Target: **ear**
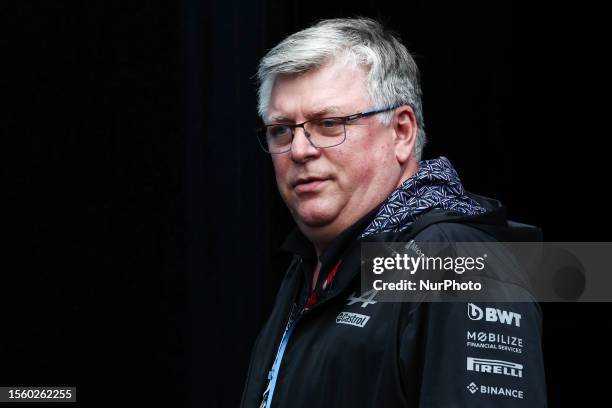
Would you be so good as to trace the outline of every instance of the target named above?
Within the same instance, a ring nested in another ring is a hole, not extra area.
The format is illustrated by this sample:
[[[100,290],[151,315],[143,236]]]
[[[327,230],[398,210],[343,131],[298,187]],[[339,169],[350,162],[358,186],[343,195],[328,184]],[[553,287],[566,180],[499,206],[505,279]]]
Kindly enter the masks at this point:
[[[416,141],[417,128],[416,116],[411,106],[404,105],[395,110],[395,115],[392,123],[395,136],[395,153],[397,161],[402,165],[406,163],[413,154]]]

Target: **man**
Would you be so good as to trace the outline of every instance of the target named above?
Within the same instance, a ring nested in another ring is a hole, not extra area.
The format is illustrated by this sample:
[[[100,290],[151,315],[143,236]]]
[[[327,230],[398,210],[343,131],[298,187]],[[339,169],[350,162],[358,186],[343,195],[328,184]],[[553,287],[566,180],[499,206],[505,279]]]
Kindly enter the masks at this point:
[[[259,112],[265,124],[259,136],[263,149],[271,155],[278,188],[298,227],[283,246],[294,254],[271,315],[255,342],[242,400],[242,407],[441,407],[546,406],[546,399],[540,339],[542,314],[536,303],[481,304],[418,302],[379,302],[376,292],[360,293],[360,243],[365,239],[379,241],[534,241],[540,238],[539,229],[507,221],[500,202],[465,192],[453,165],[445,157],[420,161],[425,139],[417,65],[405,47],[379,24],[369,19],[330,19],[287,37],[262,59],[259,69]],[[509,350],[475,349],[465,345],[468,334],[488,337],[490,332],[521,344]],[[496,322],[472,317],[483,310],[516,315],[515,322]],[[345,314],[363,316],[366,324],[343,324]]]

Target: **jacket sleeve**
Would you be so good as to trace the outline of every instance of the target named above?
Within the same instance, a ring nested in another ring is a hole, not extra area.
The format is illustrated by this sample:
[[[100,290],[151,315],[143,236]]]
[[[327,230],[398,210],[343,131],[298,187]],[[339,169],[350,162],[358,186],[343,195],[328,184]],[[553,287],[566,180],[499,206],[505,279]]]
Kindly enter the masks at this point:
[[[400,332],[399,346],[400,370],[404,388],[418,394],[419,406],[423,408],[529,407],[533,408],[546,407],[546,390],[541,342],[542,324],[541,309],[537,303],[484,303],[432,302],[421,304],[413,309],[407,322]]]

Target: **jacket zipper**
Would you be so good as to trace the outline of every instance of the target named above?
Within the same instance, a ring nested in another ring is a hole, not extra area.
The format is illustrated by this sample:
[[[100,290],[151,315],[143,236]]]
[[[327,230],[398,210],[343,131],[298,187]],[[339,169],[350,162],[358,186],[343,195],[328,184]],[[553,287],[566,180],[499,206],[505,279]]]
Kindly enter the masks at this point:
[[[279,354],[283,348],[283,343],[286,336],[290,335],[293,328],[297,323],[301,315],[302,311],[300,311],[294,321],[289,324],[294,311],[295,299],[299,290],[299,286],[298,284],[292,296],[293,301],[289,309],[289,313],[284,321],[283,329],[278,344],[277,352],[273,361],[272,362],[272,368],[267,371],[266,379],[267,379],[266,387],[262,396],[262,398],[266,396],[261,405],[266,407],[271,404],[273,395],[269,395],[275,391],[270,388],[272,384],[272,377],[276,364],[277,358],[281,358],[278,363],[277,376],[281,365],[284,352],[279,356]],[[298,260],[297,266],[295,263],[293,268],[301,268],[303,261],[302,256],[297,256]]]

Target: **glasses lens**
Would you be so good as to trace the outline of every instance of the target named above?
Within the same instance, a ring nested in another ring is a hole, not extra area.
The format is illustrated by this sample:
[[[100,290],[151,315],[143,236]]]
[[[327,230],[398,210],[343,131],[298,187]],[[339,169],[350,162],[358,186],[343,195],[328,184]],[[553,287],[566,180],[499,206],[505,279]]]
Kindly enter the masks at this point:
[[[323,148],[337,145],[343,142],[345,138],[345,125],[343,119],[339,118],[324,118],[312,121],[305,124],[306,130],[310,136],[310,140],[313,145]]]
[[[344,118],[323,118],[304,123],[304,127],[305,135],[313,146],[320,148],[332,147],[343,143],[346,137]],[[290,150],[293,138],[293,133],[292,126],[281,124],[275,124],[263,127],[258,133],[258,139],[263,149],[270,154],[283,153]]]
[[[265,150],[271,153],[277,153],[285,151],[289,149],[291,144],[292,136],[291,127],[284,125],[273,125],[265,127],[260,135],[260,139]]]

